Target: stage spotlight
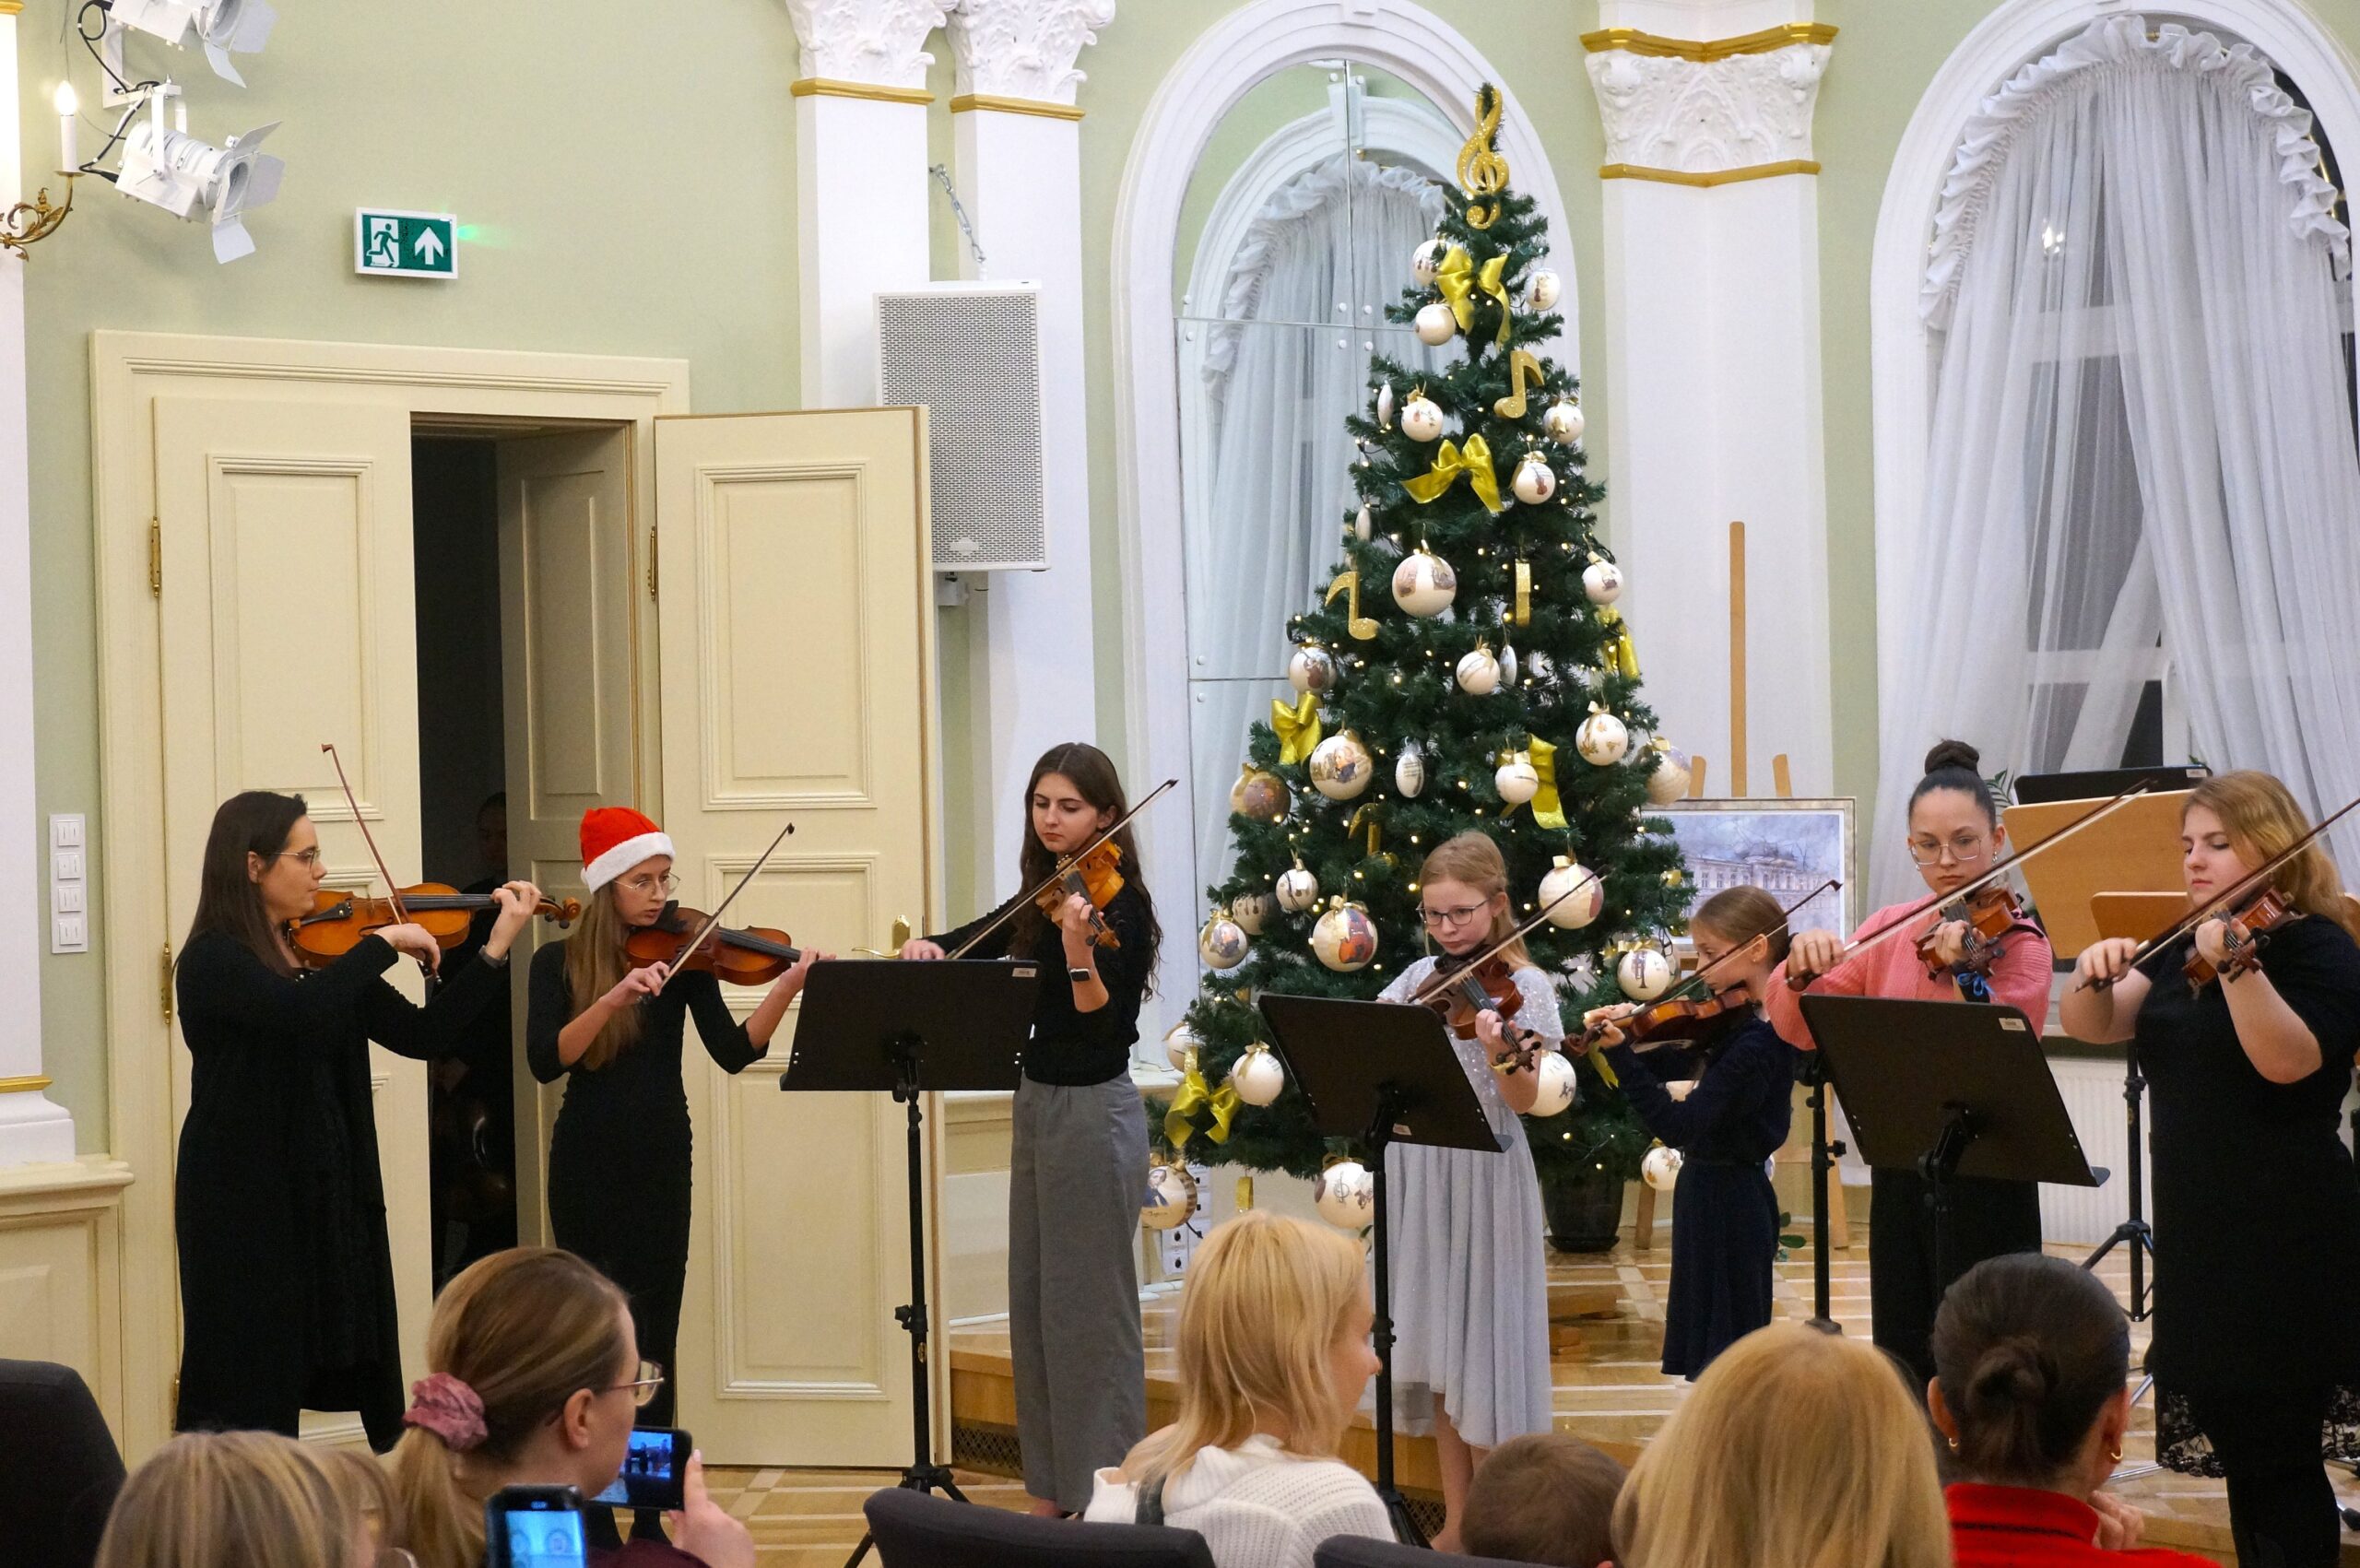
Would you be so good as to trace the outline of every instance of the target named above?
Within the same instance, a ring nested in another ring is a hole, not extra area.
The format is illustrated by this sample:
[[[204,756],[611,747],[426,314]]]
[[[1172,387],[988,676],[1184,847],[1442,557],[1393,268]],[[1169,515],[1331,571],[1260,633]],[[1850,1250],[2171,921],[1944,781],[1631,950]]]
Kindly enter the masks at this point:
[[[193,25],[216,74],[239,85],[246,85],[230,59],[230,54],[257,53],[265,47],[277,14],[267,0],[106,0],[109,17],[117,25],[154,36],[176,47],[182,45]]]
[[[225,263],[251,254],[255,247],[242,222],[244,212],[276,196],[284,171],[283,159],[256,151],[277,123],[230,138],[218,147],[163,125],[160,113],[136,125],[125,140],[118,190],[189,219],[206,218],[210,223],[216,261]]]

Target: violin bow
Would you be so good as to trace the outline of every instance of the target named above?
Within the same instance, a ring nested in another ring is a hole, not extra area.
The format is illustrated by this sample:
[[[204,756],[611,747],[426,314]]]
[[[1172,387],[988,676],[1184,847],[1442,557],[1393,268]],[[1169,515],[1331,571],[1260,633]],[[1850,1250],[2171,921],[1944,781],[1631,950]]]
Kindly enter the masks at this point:
[[[1678,999],[1682,991],[1700,984],[1715,971],[1739,955],[1758,937],[1766,937],[1787,928],[1797,913],[1823,893],[1843,887],[1839,878],[1830,878],[1782,911],[1780,920],[1733,947],[1718,958],[1704,965],[1673,986],[1663,996],[1646,1005],[1654,1007],[1661,1002]]]
[[[2314,825],[2309,831],[2212,901],[2185,916],[2167,930],[2144,941],[2133,951],[2129,961],[2134,964],[2158,949],[2169,945],[2253,890],[2319,838],[2338,820],[2360,806],[2358,797]],[[2072,987],[2076,991],[2091,988],[2106,989],[2112,984],[2083,981]]]
[[[1175,777],[1167,779],[1077,851],[1060,858],[1048,876],[1002,908],[1000,912],[948,956],[952,960],[959,960],[1022,909],[1032,905],[1041,894],[1059,880],[1068,870],[1110,840],[1155,800],[1177,785]]]
[[[389,902],[403,923],[408,923],[410,918],[396,884],[385,864],[360,808],[342,765],[334,742],[322,742],[321,749],[330,757],[355,824],[360,830],[380,874],[385,881]]]
[[[1473,957],[1452,963],[1446,973],[1438,962],[1436,973],[1429,977],[1428,983],[1408,999],[1407,1005],[1421,1006],[1426,1004],[1455,981],[1459,973],[1478,967],[1540,925],[1555,907],[1585,888],[1599,882],[1599,874],[1595,870],[1587,870],[1584,877],[1564,890],[1525,922]]]
[[[2007,856],[1962,887],[1951,892],[1932,894],[1909,907],[1886,925],[1845,946],[1837,956],[1840,962],[1879,944],[1929,910],[1967,898],[2003,877],[2019,865],[2061,843],[2150,790],[2154,781],[2143,779],[2130,788],[2085,813],[2057,832]],[[1820,977],[1819,973],[1798,978],[1790,970],[1787,982],[1791,989],[1801,990]]]
[[[676,964],[688,955],[692,954],[719,924],[722,914],[760,873],[787,836],[795,832],[796,825],[790,820],[781,830],[762,854],[746,872],[690,940],[677,950],[672,962]]]

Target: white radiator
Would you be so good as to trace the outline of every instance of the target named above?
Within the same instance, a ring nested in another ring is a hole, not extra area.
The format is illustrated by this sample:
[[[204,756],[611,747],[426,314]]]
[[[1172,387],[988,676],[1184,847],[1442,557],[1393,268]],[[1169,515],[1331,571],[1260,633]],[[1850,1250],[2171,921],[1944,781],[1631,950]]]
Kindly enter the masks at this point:
[[[2096,1189],[2043,1184],[2040,1202],[2045,1241],[2094,1246],[2128,1216],[2128,1131],[2123,1096],[2124,1065],[2121,1061],[2053,1056],[2049,1061],[2066,1108],[2091,1167],[2107,1172],[2107,1179]],[[2152,1185],[2142,1197],[2142,1210],[2152,1220]]]

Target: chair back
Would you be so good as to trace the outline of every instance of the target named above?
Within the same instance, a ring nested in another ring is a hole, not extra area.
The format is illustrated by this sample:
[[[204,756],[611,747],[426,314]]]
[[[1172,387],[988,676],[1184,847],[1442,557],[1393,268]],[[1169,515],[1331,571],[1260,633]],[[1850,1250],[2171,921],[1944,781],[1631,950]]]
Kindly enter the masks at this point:
[[[904,1488],[874,1492],[865,1503],[865,1514],[885,1568],[1214,1568],[1210,1551],[1198,1532],[1173,1527],[1092,1523],[1032,1516],[950,1500]]]
[[[0,1472],[18,1482],[0,1490],[0,1557],[14,1568],[89,1568],[125,1470],[112,1435],[82,1376],[70,1366],[41,1362],[0,1360]]]
[[[1338,1535],[1316,1546],[1314,1556],[1315,1568],[1434,1568],[1438,1561],[1447,1561],[1451,1568],[1527,1568],[1512,1560],[1472,1556],[1454,1556],[1440,1560],[1432,1550],[1368,1538]]]

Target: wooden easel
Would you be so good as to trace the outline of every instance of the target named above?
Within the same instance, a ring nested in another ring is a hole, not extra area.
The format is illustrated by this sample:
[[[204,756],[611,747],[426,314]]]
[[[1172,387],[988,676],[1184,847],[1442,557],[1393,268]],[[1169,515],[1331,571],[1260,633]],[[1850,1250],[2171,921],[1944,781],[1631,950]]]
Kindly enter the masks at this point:
[[[1732,798],[1746,798],[1748,768],[1745,531],[1742,521],[1729,524],[1729,683]],[[1641,1181],[1634,1209],[1634,1248],[1642,1252],[1653,1250],[1658,1195],[1656,1189]],[[1835,1248],[1849,1249],[1848,1227],[1836,1173],[1832,1167],[1827,1175],[1831,1244]],[[1775,1158],[1779,1165],[1810,1164],[1811,1149],[1807,1134],[1800,1139],[1792,1132]],[[1770,760],[1776,798],[1794,798],[1788,755],[1778,752]],[[1701,755],[1692,757],[1689,799],[1703,799],[1708,762]]]

